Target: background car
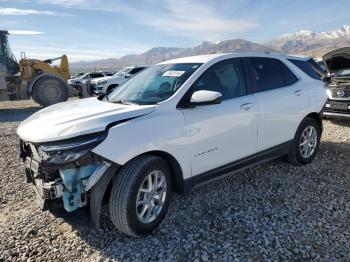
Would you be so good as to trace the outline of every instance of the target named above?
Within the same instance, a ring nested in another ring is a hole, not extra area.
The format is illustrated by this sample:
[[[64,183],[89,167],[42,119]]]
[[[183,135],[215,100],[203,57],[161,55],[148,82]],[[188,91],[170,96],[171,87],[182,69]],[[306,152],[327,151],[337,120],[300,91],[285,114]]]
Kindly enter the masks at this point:
[[[325,106],[323,115],[330,118],[337,118],[350,119],[350,47],[346,47],[344,48],[337,49],[324,55],[323,59],[325,62],[328,74],[326,87],[327,89],[328,100]]]
[[[111,75],[111,73],[101,72],[88,72],[90,73],[86,73],[75,78],[68,79],[67,84],[73,86],[71,87],[76,87],[77,84],[89,84],[89,83],[92,79],[104,77]]]
[[[135,75],[140,72],[144,69],[148,67],[149,66],[133,66],[131,67],[126,67],[117,72],[111,76],[108,76],[95,79],[90,82],[90,89],[94,92],[98,94],[103,94],[112,90],[116,87],[122,84]]]

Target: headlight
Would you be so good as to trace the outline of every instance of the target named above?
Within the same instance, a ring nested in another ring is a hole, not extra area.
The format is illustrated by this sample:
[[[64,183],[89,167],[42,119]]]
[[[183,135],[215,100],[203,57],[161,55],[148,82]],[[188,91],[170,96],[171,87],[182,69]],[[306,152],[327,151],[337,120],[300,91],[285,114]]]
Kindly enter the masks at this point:
[[[104,140],[106,136],[106,132],[101,132],[103,133],[98,133],[86,135],[71,139],[64,140],[57,142],[52,142],[41,144],[38,150],[44,161],[46,161],[50,164],[54,165],[59,164],[65,164],[73,162],[79,159],[85,155]]]
[[[96,84],[100,85],[103,85],[107,83],[107,80],[101,80],[103,81],[100,81]]]

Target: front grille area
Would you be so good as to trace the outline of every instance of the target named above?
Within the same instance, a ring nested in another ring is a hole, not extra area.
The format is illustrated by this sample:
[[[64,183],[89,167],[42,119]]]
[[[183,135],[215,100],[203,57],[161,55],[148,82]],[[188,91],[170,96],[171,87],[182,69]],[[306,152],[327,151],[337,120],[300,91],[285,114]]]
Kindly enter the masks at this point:
[[[350,114],[350,108],[349,110],[350,103],[350,99],[349,101],[345,101],[333,100],[329,99],[326,104],[325,108],[324,109],[325,112],[339,113],[346,114]]]
[[[330,89],[332,97],[335,98],[349,98],[350,96],[350,89],[340,88],[334,88]]]

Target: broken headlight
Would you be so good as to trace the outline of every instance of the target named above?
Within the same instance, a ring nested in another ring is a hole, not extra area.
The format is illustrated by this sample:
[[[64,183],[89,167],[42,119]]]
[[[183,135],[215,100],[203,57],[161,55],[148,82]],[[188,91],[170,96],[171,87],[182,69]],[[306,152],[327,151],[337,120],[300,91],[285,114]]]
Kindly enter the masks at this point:
[[[106,132],[101,132],[103,133],[98,133],[81,136],[76,138],[46,143],[40,145],[38,150],[43,160],[50,164],[54,165],[61,164],[65,164],[70,163],[76,161],[87,154],[90,151],[104,140],[106,136]]]

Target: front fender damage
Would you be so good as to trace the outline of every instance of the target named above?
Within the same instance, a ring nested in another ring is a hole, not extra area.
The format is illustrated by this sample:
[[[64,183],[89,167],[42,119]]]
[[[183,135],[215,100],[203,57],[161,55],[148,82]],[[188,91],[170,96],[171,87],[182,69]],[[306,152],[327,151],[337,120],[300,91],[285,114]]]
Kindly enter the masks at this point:
[[[112,179],[115,175],[119,168],[119,166],[117,165],[112,165],[112,166],[108,168],[101,178],[99,180],[94,186],[91,191],[90,198],[90,218],[94,225],[98,228],[100,227],[101,212],[102,210],[103,200],[107,189]]]
[[[104,198],[110,181],[117,171],[120,166],[96,154],[90,152],[78,160],[71,163],[63,164],[53,164],[47,160],[44,156],[40,154],[37,147],[33,144],[21,141],[21,157],[25,163],[26,169],[27,182],[32,184],[35,189],[40,203],[43,210],[56,210],[63,207],[67,212],[72,212],[79,208],[86,206],[90,204],[91,210],[91,219],[96,226],[100,226],[100,216]]]

